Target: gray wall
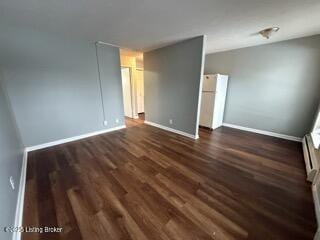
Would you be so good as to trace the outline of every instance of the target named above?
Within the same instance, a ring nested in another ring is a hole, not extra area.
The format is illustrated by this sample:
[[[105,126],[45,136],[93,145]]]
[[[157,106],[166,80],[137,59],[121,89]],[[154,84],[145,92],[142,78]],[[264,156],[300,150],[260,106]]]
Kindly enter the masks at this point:
[[[67,38],[27,29],[21,29],[5,26],[0,28],[2,29],[0,37],[0,70],[2,70],[4,80],[21,135],[23,142],[26,146],[32,146],[79,135],[117,126],[124,124],[122,98],[119,49],[107,45],[99,46],[98,52],[100,63],[102,86],[103,86],[106,117],[108,124],[107,128],[103,124],[103,115],[101,97],[99,87],[96,50],[94,43]],[[119,123],[115,123],[115,118],[119,118]]]
[[[0,224],[1,228],[0,235],[0,239],[7,240],[12,238],[12,233],[5,233],[2,229],[6,226],[14,226],[14,220],[17,201],[17,197],[19,185],[23,154],[23,147],[16,127],[14,118],[11,111],[10,106],[5,93],[1,85],[1,78],[0,81],[0,204]],[[10,176],[13,176],[15,183],[15,190],[12,189],[9,183]]]
[[[104,110],[106,116],[105,118],[108,122],[108,127],[114,127],[125,124],[124,121],[124,110],[122,90],[122,86],[119,49],[111,46],[99,44],[97,49],[99,65],[99,69],[101,81],[102,91]],[[118,119],[120,123],[116,123],[116,119]]]
[[[146,120],[194,135],[196,135],[197,123],[197,115],[201,70],[202,64],[203,36],[193,38],[176,44],[151,51],[144,54],[144,72],[145,94],[145,108]],[[173,124],[169,125],[169,119],[173,119]]]
[[[206,56],[205,73],[219,73],[226,74],[230,76],[224,120],[226,123],[300,137],[310,131],[315,114],[320,98],[320,35],[303,38],[265,45],[211,54]]]

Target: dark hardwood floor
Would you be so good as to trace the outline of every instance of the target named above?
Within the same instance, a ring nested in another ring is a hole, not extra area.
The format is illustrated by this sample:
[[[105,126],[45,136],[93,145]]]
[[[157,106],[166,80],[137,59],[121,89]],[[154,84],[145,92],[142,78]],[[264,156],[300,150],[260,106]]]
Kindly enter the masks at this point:
[[[23,233],[23,240],[38,239],[92,240],[99,239],[107,240],[120,239],[149,240],[244,239],[260,240],[281,239],[295,240],[312,239],[316,229],[316,224],[310,186],[306,181],[301,144],[223,127],[215,131],[200,130],[200,139],[196,141],[143,124],[141,120],[126,120],[129,128],[30,153],[28,158],[27,181],[24,214],[24,226],[42,227],[49,226],[63,227],[62,233]]]

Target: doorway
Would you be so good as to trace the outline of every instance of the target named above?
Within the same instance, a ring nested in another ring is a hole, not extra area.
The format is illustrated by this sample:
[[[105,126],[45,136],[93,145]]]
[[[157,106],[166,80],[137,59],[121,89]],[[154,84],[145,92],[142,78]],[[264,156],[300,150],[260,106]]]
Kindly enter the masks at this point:
[[[133,114],[132,87],[131,75],[130,68],[128,67],[121,67],[122,88],[123,94],[124,113],[125,116],[131,118],[135,117],[133,115]]]
[[[138,119],[143,119],[144,107],[144,78],[143,57],[143,53],[130,50],[126,49],[120,49],[120,59],[122,79],[123,91],[124,113],[125,117],[129,118]]]

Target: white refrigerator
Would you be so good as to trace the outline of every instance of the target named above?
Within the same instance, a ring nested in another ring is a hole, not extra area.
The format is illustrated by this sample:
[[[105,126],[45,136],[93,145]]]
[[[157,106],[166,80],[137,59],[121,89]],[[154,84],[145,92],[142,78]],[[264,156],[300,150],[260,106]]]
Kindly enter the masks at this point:
[[[200,117],[200,121],[199,125],[205,127],[212,129],[215,129],[223,125],[223,121],[225,104],[227,91],[228,81],[228,76],[219,74],[213,74],[211,75],[204,75],[203,82],[201,101]]]

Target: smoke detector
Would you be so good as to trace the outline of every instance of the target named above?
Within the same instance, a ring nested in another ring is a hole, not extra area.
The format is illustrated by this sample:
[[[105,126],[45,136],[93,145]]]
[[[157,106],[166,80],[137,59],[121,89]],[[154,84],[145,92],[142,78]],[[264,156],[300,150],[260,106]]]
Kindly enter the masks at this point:
[[[270,38],[272,34],[277,32],[281,29],[278,27],[272,27],[265,29],[259,32],[262,36],[268,39]]]

